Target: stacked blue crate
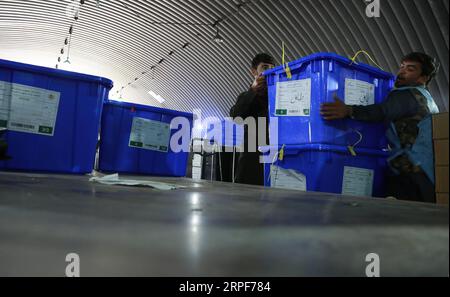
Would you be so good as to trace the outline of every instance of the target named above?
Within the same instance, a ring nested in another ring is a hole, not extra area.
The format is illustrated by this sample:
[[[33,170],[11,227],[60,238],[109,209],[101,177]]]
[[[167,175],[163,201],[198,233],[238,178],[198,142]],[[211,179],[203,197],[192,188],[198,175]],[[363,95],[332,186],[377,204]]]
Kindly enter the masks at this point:
[[[11,159],[4,161],[0,161],[0,170],[30,171],[80,174],[92,172],[94,164],[103,103],[108,97],[109,92],[113,85],[112,81],[104,78],[47,68],[3,60],[0,60],[0,128],[7,128],[5,139],[8,145],[8,155]]]
[[[121,102],[109,101],[105,104],[103,113],[99,157],[99,170],[105,172],[138,174],[173,177],[185,177],[187,169],[193,114],[153,107]],[[173,119],[181,119],[185,127],[170,127]],[[171,145],[171,141],[175,134],[179,147],[175,150]],[[184,141],[184,146],[179,141]]]
[[[349,59],[330,53],[319,53],[288,63],[293,77],[289,78],[283,66],[272,69],[266,72],[269,91],[269,113],[272,125],[275,117],[278,122],[278,129],[271,129],[270,138],[271,145],[277,145],[276,149],[282,149],[287,158],[266,165],[266,186],[287,187],[281,185],[283,181],[272,182],[272,172],[287,170],[291,173],[295,171],[308,180],[299,188],[310,191],[340,193],[357,193],[367,196],[383,196],[384,182],[383,176],[386,170],[387,140],[385,136],[386,126],[382,123],[368,123],[347,119],[335,121],[326,121],[321,117],[320,108],[323,103],[333,102],[336,95],[350,105],[369,105],[382,103],[394,86],[394,76],[371,66],[353,62]],[[351,183],[350,178],[362,180],[371,187],[370,191],[362,190],[363,184]],[[283,178],[289,179],[288,175],[282,175]]]

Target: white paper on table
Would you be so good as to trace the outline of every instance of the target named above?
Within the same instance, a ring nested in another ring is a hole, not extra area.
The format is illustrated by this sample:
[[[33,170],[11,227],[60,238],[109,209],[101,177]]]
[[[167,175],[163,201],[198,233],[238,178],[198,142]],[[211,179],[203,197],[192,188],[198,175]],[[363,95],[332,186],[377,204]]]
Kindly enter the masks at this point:
[[[166,183],[149,181],[135,180],[120,179],[119,174],[112,174],[114,175],[109,175],[102,177],[94,177],[90,179],[90,182],[95,182],[106,185],[112,185],[135,186],[144,186],[154,188],[160,190],[175,190],[180,188],[184,188],[184,187]]]

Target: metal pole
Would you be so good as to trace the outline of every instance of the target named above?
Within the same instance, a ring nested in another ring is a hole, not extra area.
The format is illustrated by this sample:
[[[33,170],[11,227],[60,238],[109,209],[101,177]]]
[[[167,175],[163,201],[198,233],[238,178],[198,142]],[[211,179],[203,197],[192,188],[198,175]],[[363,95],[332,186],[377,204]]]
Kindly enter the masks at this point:
[[[235,166],[236,152],[236,148],[233,144],[233,155],[232,170],[232,183],[235,183]]]
[[[214,164],[215,152],[215,144],[214,144],[211,157],[211,176],[210,181],[213,181]]]
[[[220,147],[218,151],[219,157],[219,165],[220,177],[220,181],[223,182],[222,166],[222,162],[221,155],[222,148]]]

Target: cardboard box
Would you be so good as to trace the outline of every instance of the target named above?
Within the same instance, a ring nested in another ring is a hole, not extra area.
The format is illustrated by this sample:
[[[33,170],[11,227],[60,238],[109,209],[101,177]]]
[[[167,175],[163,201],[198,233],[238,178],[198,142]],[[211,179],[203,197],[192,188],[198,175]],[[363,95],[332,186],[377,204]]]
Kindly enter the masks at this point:
[[[435,162],[436,166],[449,166],[449,140],[435,140],[434,143],[435,158]]]
[[[436,193],[449,193],[449,166],[436,166],[436,178],[435,176],[436,182]]]
[[[449,193],[437,193],[436,196],[436,203],[440,205],[449,205]]]
[[[433,116],[433,138],[436,139],[449,139],[449,113],[442,113]]]

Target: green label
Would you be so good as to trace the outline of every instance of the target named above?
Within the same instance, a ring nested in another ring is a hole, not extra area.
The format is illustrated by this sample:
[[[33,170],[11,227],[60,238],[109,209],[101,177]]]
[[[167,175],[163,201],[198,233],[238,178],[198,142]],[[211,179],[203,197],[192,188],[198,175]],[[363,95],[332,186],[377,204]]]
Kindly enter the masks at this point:
[[[143,147],[143,143],[141,142],[137,142],[131,141],[130,144],[130,146],[141,148]]]
[[[5,120],[0,120],[0,128],[7,128],[7,121]]]
[[[285,109],[278,109],[280,110],[276,110],[276,115],[287,115],[287,110]]]
[[[160,146],[159,150],[162,151],[168,151],[168,147],[166,146]]]
[[[304,115],[310,115],[310,109],[304,109]]]
[[[40,126],[39,127],[39,133],[46,134],[52,135],[51,134],[53,133],[53,129],[52,127]]]

